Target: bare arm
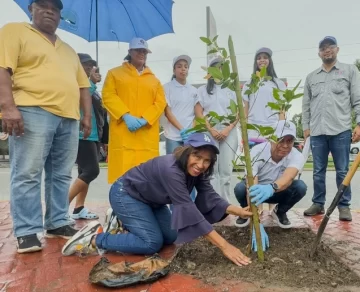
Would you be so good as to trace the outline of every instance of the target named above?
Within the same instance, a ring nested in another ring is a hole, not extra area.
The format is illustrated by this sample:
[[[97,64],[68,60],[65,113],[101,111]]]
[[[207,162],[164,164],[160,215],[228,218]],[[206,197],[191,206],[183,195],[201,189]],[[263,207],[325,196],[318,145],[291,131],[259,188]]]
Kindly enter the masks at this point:
[[[24,125],[21,113],[20,113],[15,104],[12,92],[12,83],[11,76],[9,70],[0,67],[0,106],[2,113],[2,126],[3,132],[7,133],[12,136],[13,133],[17,136],[24,134]]]
[[[244,108],[246,120],[248,118],[249,110],[249,102],[248,101],[244,101]]]
[[[170,107],[167,105],[165,109],[165,115],[167,119],[168,119],[170,123],[180,131],[183,129],[182,125],[179,123],[175,116],[172,112]]]
[[[280,192],[286,189],[290,186],[297,175],[298,173],[298,169],[294,167],[287,167],[282,176],[277,180],[274,182],[278,185],[279,189],[277,192]]]
[[[84,139],[85,139],[90,135],[91,131],[91,118],[92,100],[90,94],[89,88],[80,88],[80,106],[82,110],[83,113],[83,117],[81,123],[81,129],[84,133]]]

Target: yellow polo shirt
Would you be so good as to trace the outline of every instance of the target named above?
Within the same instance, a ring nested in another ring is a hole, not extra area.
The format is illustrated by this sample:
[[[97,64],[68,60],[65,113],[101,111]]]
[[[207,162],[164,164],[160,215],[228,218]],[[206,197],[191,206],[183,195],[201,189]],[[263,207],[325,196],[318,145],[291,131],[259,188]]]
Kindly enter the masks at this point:
[[[49,112],[59,116],[67,118],[80,119],[80,88],[85,88],[90,87],[90,83],[75,51],[58,37],[54,45],[42,34],[27,23],[11,23],[4,26],[0,29],[0,67],[12,70],[13,90],[14,99],[17,106],[38,106]]]

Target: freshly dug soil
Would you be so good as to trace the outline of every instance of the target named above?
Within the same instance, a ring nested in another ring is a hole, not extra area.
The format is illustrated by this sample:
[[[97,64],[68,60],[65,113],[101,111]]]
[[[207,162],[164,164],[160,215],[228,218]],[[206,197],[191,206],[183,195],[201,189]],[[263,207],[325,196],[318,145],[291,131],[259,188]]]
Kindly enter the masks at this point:
[[[270,240],[270,249],[265,252],[265,262],[259,262],[255,253],[251,253],[252,263],[245,267],[238,267],[224,257],[220,250],[202,238],[181,247],[171,266],[173,272],[193,275],[196,278],[202,279],[206,283],[215,285],[220,284],[225,280],[237,280],[259,284],[259,287],[292,287],[298,291],[360,291],[360,278],[341,262],[339,258],[323,243],[319,245],[317,255],[311,260],[309,253],[315,236],[309,229],[292,229],[286,230],[276,227],[265,228]],[[248,228],[228,227],[215,227],[216,231],[232,244],[238,247],[245,253],[249,238]]]

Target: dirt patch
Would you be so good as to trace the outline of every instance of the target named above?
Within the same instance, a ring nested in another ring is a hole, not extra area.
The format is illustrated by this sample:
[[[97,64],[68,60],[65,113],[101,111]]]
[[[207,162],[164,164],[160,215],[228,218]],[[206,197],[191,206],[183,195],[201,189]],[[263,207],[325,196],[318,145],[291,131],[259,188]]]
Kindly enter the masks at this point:
[[[220,284],[225,280],[237,280],[259,284],[259,287],[288,287],[301,288],[300,291],[352,291],[354,287],[360,292],[360,278],[340,261],[339,257],[333,253],[331,249],[321,243],[319,247],[317,256],[312,260],[309,256],[309,251],[315,236],[309,229],[294,229],[286,230],[274,227],[266,229],[270,239],[270,248],[265,254],[265,261],[260,263],[252,252],[252,264],[246,267],[237,267],[224,257],[220,250],[212,245],[206,240],[201,238],[191,243],[183,245],[173,262],[171,268],[173,272],[193,275],[196,278],[202,279],[206,283],[215,285]],[[227,241],[240,248],[244,253],[249,239],[248,229],[233,227],[217,227],[215,228]]]

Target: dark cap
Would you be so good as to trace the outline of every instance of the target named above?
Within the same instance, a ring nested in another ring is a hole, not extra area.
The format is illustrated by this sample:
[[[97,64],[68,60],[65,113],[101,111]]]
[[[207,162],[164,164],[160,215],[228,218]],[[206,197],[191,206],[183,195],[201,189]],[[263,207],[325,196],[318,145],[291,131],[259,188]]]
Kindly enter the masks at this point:
[[[81,63],[91,62],[95,65],[93,66],[97,66],[97,62],[94,60],[92,58],[89,54],[82,53],[78,53],[79,58]]]
[[[184,143],[184,145],[190,145],[195,148],[207,145],[212,146],[214,149],[216,154],[219,154],[219,150],[218,148],[211,137],[208,135],[204,133],[194,133],[189,136],[189,137]]]
[[[273,53],[271,49],[264,47],[261,48],[256,51],[256,56],[260,54],[261,53],[265,53],[269,55],[271,57],[272,57],[272,53]]]
[[[325,36],[319,43],[319,48],[321,48],[321,46],[322,46],[324,42],[330,42],[336,45],[337,45],[337,41],[335,37],[331,36]]]
[[[61,0],[49,0],[52,1],[61,11],[63,8],[63,4]],[[35,2],[37,2],[40,0],[29,0],[29,5],[30,5]]]

